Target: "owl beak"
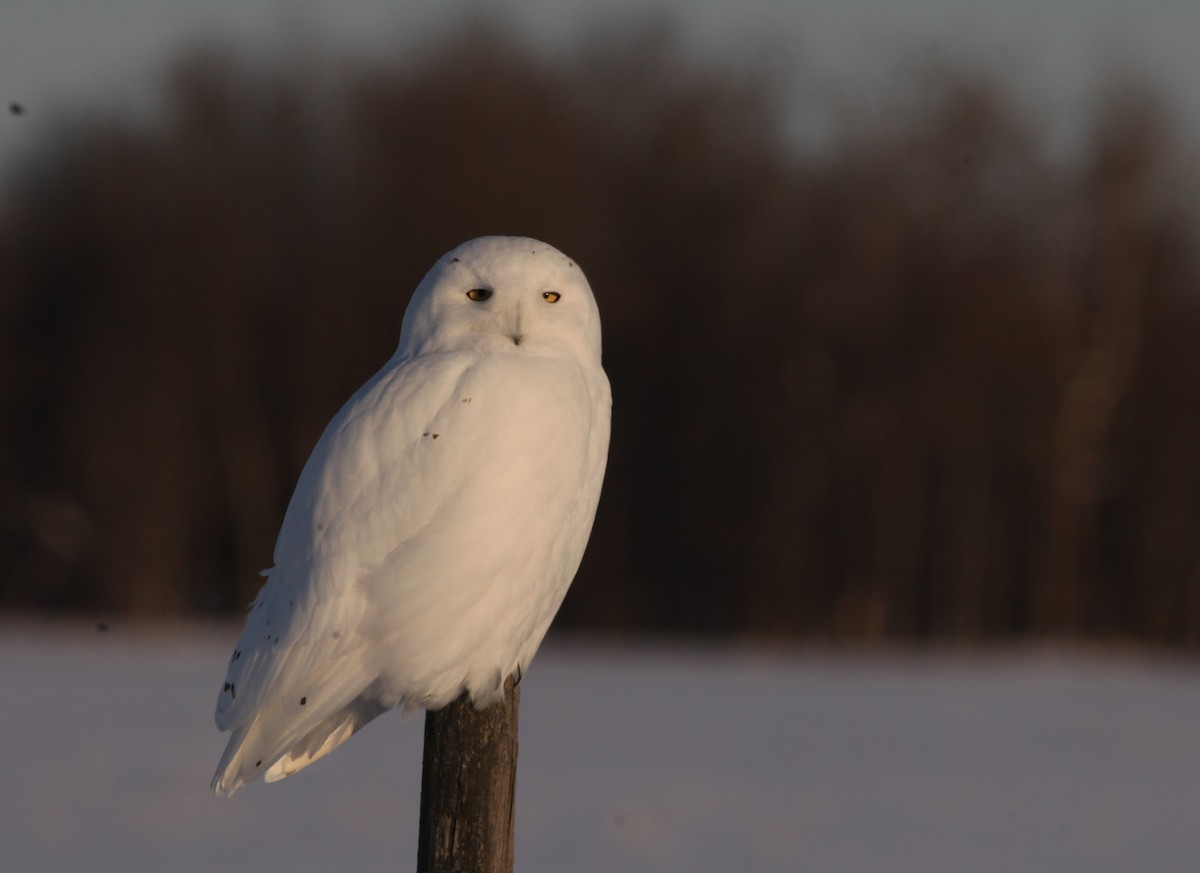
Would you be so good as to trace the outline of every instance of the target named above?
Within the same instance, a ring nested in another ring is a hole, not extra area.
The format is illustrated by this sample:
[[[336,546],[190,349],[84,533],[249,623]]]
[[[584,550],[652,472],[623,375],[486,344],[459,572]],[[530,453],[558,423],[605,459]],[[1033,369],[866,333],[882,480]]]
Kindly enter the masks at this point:
[[[518,304],[514,319],[507,334],[512,338],[514,345],[519,346],[522,342],[524,338],[524,334],[522,330],[522,309]]]

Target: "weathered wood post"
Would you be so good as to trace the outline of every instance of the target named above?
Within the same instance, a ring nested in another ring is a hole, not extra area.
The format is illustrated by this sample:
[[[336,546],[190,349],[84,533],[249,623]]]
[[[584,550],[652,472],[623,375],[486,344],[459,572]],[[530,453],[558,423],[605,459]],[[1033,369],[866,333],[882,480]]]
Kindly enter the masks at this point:
[[[475,709],[465,695],[439,711],[428,711],[425,719],[417,873],[510,873],[513,869],[519,690],[510,677],[506,684],[504,700],[481,711]]]

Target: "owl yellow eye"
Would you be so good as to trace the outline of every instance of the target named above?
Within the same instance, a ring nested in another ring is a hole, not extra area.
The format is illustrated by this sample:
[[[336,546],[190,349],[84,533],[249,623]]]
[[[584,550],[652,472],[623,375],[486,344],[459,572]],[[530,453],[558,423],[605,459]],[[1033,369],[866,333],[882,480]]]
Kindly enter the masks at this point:
[[[543,298],[550,303],[554,303],[558,302],[561,297],[560,293],[552,291],[548,291],[543,293]]]
[[[493,293],[490,289],[482,288],[477,288],[466,291],[466,296],[471,300],[477,302],[485,301],[491,297]]]

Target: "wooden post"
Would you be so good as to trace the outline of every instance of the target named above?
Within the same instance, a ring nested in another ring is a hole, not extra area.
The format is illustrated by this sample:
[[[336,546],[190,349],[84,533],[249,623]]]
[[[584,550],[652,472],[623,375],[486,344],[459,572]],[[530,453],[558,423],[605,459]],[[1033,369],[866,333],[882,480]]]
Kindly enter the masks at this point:
[[[510,873],[513,869],[519,690],[510,676],[506,684],[504,700],[481,711],[475,709],[465,695],[439,711],[427,712],[425,721],[417,873]]]

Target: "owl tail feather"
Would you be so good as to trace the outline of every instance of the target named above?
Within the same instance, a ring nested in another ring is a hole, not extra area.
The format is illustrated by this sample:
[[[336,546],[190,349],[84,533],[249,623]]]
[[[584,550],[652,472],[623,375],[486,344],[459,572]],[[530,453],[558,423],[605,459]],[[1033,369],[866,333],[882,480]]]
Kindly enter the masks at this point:
[[[274,742],[269,740],[275,734],[270,713],[261,715],[234,732],[219,763],[211,787],[215,794],[225,796],[233,794],[237,789],[261,776],[269,783],[286,778],[331,752],[386,709],[373,700],[359,699],[302,731],[291,731]]]
[[[219,795],[230,795],[240,787],[261,777],[270,782],[285,778],[331,752],[370,721],[387,710],[370,688],[371,679],[356,659],[344,658],[333,662],[323,674],[304,683],[303,690],[285,694],[262,707],[248,720],[233,731],[214,775],[212,790]]]

